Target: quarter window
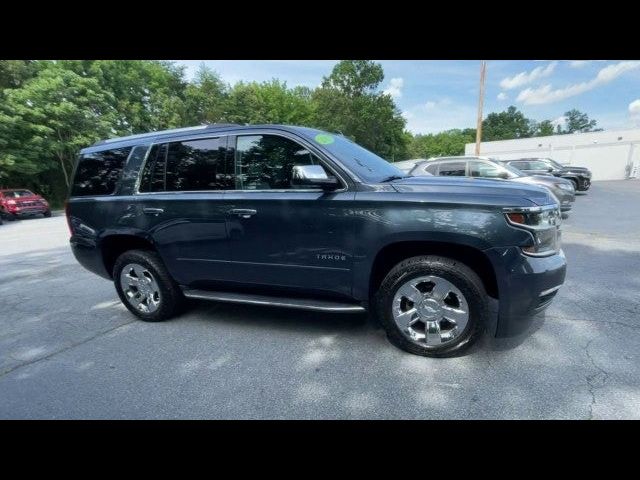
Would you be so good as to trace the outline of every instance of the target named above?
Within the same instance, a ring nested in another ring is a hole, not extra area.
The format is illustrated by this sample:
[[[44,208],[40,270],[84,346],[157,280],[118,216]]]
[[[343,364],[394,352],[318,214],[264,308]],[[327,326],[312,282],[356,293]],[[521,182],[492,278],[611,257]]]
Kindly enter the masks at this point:
[[[116,149],[86,154],[80,156],[71,190],[71,196],[86,196],[109,195],[114,193],[119,179],[132,147]]]
[[[433,175],[437,175],[438,164],[431,164],[424,167],[424,171],[425,171]]]
[[[238,178],[238,189],[245,190],[298,189],[292,182],[293,166],[322,165],[318,157],[295,141],[275,135],[250,135],[248,136],[238,136],[236,153]],[[333,175],[324,168],[327,176]]]

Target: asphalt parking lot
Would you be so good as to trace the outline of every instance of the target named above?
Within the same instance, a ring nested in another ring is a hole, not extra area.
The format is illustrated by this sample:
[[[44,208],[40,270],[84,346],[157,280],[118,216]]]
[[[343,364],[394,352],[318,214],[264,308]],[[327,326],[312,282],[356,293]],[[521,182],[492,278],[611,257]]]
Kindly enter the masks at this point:
[[[185,315],[167,322],[152,325],[136,320],[120,303],[112,284],[89,273],[77,264],[68,247],[68,231],[64,216],[28,219],[0,225],[0,418],[163,418],[288,419],[307,418],[442,419],[446,418],[601,419],[640,418],[640,181],[595,182],[588,194],[579,196],[563,228],[563,245],[569,265],[566,283],[549,309],[522,338],[497,341],[486,336],[464,356],[451,359],[429,359],[407,354],[393,347],[366,315],[335,315],[204,302],[195,304]]]

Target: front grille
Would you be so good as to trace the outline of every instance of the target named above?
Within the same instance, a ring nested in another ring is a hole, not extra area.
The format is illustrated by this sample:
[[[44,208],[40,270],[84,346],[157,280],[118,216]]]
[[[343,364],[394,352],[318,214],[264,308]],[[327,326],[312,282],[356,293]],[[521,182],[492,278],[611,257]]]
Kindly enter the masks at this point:
[[[17,202],[17,205],[21,207],[37,207],[42,205],[39,202],[35,201],[20,201],[22,202]]]

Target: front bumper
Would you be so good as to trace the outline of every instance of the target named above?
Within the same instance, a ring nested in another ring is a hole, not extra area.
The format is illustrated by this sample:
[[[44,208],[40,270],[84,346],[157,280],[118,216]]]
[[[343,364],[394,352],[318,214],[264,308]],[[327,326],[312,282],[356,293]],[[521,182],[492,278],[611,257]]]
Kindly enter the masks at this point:
[[[563,284],[566,273],[566,259],[561,249],[559,253],[545,257],[532,257],[523,254],[519,247],[491,248],[485,251],[495,270],[499,292],[499,299],[498,315],[496,324],[491,326],[491,333],[497,337],[508,337],[517,335],[527,330],[536,315],[547,308],[557,293],[559,288]]]
[[[27,207],[19,208],[11,210],[7,210],[6,213],[17,217],[23,217],[36,215],[43,214],[49,211],[49,207],[41,206],[35,207]]]

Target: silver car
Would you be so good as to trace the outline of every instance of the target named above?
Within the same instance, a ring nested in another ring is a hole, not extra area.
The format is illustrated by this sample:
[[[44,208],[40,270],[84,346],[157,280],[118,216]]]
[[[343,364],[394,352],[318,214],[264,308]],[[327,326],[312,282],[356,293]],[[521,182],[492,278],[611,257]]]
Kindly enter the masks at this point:
[[[550,190],[557,199],[563,212],[569,212],[575,199],[575,190],[572,182],[558,177],[538,175],[528,175],[514,167],[495,161],[486,157],[468,156],[456,156],[452,157],[438,157],[419,162],[408,172],[412,176],[434,175],[441,176],[462,176],[520,182],[542,186]]]

